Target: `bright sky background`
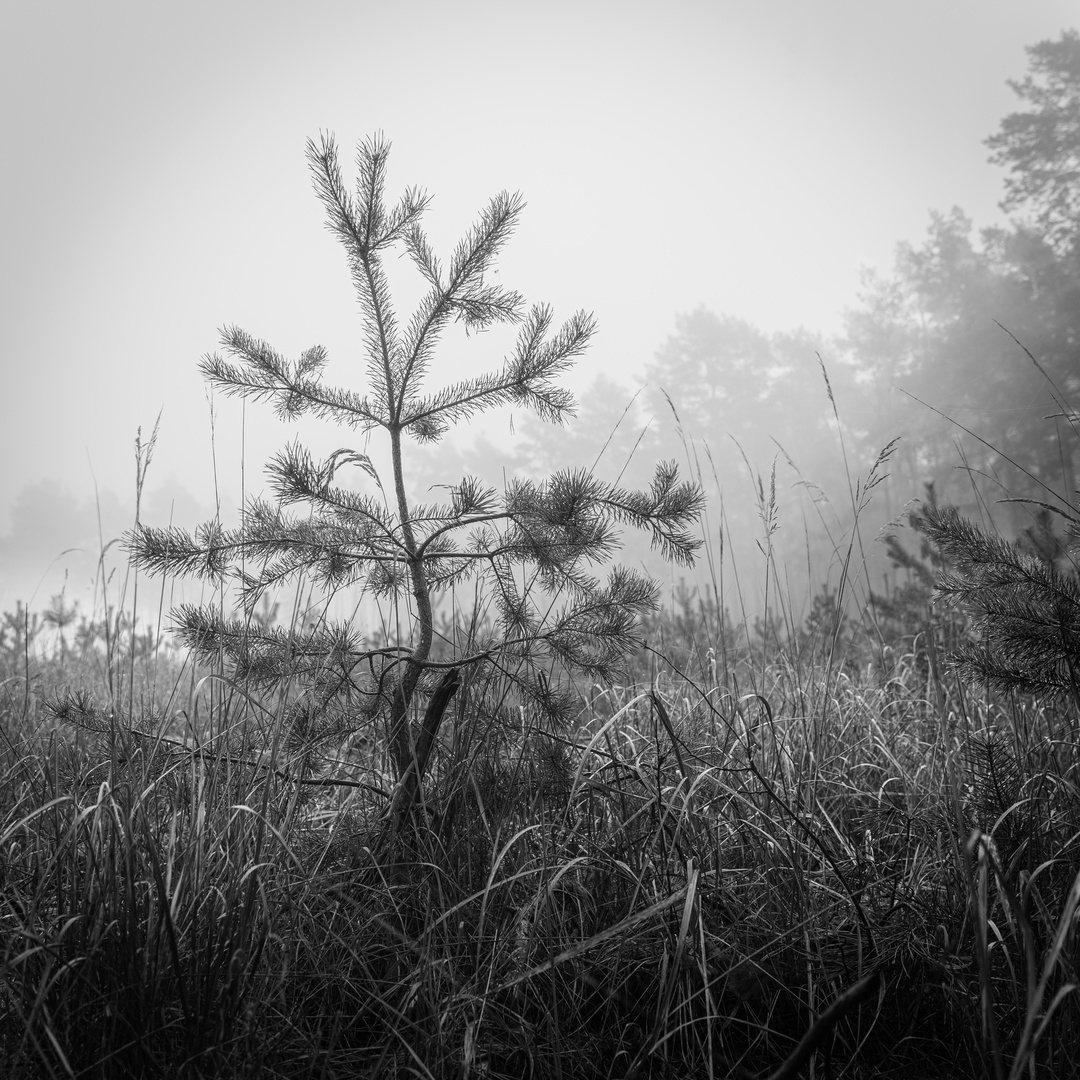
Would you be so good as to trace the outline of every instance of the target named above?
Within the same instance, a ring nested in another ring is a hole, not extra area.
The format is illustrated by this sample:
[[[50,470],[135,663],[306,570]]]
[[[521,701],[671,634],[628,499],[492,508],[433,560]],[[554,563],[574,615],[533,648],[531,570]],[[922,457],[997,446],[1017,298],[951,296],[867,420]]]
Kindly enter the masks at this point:
[[[1018,103],[1004,81],[1025,74],[1027,46],[1080,22],[1076,0],[910,0],[902,5],[841,0],[607,2],[224,2],[9,2],[0,14],[0,109],[4,126],[0,260],[0,534],[9,528],[9,508],[23,486],[52,476],[83,501],[97,484],[126,500],[134,496],[133,438],[165,408],[149,488],[183,487],[212,505],[212,448],[206,393],[195,366],[225,323],[236,323],[291,356],[315,342],[329,347],[335,377],[348,380],[359,326],[343,253],[324,227],[303,156],[306,137],[333,131],[350,173],[356,141],[379,128],[393,141],[390,187],[425,186],[435,197],[427,226],[445,251],[499,188],[521,189],[529,206],[501,265],[500,280],[567,316],[580,306],[597,312],[601,331],[578,386],[600,369],[632,385],[683,313],[701,304],[772,330],[836,331],[856,296],[860,266],[890,267],[895,244],[923,236],[930,210],[960,205],[981,227],[1000,219],[1001,172],[988,164],[983,140]],[[238,498],[239,404],[219,400],[216,449],[221,488]],[[263,408],[248,405],[246,439],[250,471],[291,437]],[[67,541],[42,546],[42,570]]]

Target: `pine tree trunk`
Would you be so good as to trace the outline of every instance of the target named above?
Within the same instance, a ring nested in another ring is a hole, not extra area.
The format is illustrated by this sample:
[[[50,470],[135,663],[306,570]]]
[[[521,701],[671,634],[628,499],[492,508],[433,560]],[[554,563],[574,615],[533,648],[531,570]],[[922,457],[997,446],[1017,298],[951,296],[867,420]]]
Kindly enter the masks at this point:
[[[414,745],[409,745],[409,759],[401,773],[391,806],[389,817],[392,836],[400,836],[407,824],[418,797],[432,749],[444,714],[460,685],[460,676],[458,668],[452,668],[447,671],[428,703]],[[406,722],[403,727],[407,733],[411,730]]]
[[[419,733],[415,733],[409,721],[409,711],[425,662],[429,656],[433,637],[433,614],[423,559],[415,539],[404,484],[400,429],[391,427],[390,431],[393,469],[399,516],[414,599],[419,636],[391,704],[389,731],[390,748],[395,768],[397,784],[391,809],[390,821],[392,834],[397,836],[407,822],[419,791],[426,763],[442,714],[457,687],[457,669],[451,669],[429,702]]]

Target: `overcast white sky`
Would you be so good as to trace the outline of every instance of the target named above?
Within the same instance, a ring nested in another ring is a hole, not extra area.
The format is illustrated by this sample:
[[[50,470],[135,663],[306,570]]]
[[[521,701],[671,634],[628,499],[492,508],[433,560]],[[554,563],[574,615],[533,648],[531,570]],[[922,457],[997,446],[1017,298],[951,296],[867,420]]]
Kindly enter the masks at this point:
[[[427,222],[436,243],[449,246],[499,188],[521,189],[529,207],[501,265],[501,280],[566,316],[580,306],[597,312],[601,332],[585,368],[633,381],[683,313],[701,304],[772,329],[837,330],[856,294],[860,266],[889,267],[896,242],[921,238],[931,210],[959,205],[982,226],[997,220],[1002,178],[981,142],[1017,104],[1004,80],[1025,74],[1027,46],[1080,22],[1076,0],[910,0],[902,5],[840,0],[608,2],[198,2],[4,3],[0,17],[0,104],[4,134],[0,210],[0,533],[19,490],[46,477],[62,478],[77,499],[92,491],[92,479],[126,499],[133,491],[132,439],[165,408],[150,487],[178,483],[211,499],[211,444],[205,391],[195,366],[225,323],[236,323],[290,355],[314,343],[326,344],[343,379],[357,350],[358,320],[342,252],[324,228],[302,154],[306,137],[334,131],[350,170],[356,141],[379,128],[392,140],[391,187],[420,184],[436,196]],[[237,493],[238,404],[219,402],[218,463],[224,486]],[[264,410],[247,407],[247,446],[252,468],[290,437]]]

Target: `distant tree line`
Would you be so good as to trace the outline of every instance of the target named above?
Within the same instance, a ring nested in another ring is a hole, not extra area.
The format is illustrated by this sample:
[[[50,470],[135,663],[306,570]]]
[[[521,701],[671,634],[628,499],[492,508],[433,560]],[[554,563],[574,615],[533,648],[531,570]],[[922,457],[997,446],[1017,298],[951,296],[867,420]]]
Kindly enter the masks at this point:
[[[1021,104],[986,141],[993,163],[1007,170],[1002,208],[1011,215],[1007,226],[977,230],[961,209],[933,213],[922,243],[899,243],[890,273],[868,272],[840,337],[827,340],[805,331],[769,335],[743,320],[701,308],[676,317],[674,331],[641,373],[639,388],[601,377],[581,399],[577,420],[558,432],[534,417],[522,420],[514,446],[496,457],[511,471],[544,471],[599,459],[599,468],[640,484],[657,457],[694,458],[708,487],[725,493],[725,520],[734,540],[763,534],[759,502],[768,499],[774,464],[781,513],[794,488],[809,494],[785,538],[791,555],[808,542],[827,557],[846,509],[850,520],[850,486],[890,439],[902,436],[888,467],[892,478],[876,511],[879,525],[933,483],[941,500],[983,514],[1006,494],[1046,499],[1048,488],[1064,499],[1076,499],[1077,441],[1067,405],[1080,391],[1080,33],[1068,29],[1057,39],[1028,47],[1029,73],[1010,84]],[[496,458],[487,444],[463,452],[469,469]],[[1020,532],[1024,512],[1014,506],[997,523]],[[853,476],[845,472],[840,435]],[[971,469],[958,468],[965,453]]]

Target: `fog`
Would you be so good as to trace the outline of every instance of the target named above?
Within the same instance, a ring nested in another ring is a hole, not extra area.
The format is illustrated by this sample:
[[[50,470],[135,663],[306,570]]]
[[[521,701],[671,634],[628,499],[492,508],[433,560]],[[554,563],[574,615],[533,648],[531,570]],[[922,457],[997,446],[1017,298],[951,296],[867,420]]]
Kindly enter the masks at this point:
[[[499,281],[567,317],[580,308],[596,313],[600,333],[568,384],[581,398],[577,425],[551,432],[524,414],[494,413],[449,434],[440,449],[413,452],[417,493],[476,469],[492,478],[588,464],[623,482],[647,483],[653,460],[670,456],[701,478],[712,498],[705,533],[714,559],[723,552],[732,606],[754,613],[764,604],[766,549],[798,580],[798,603],[837,582],[847,552],[868,550],[867,576],[889,572],[874,536],[923,490],[927,446],[959,439],[972,469],[995,472],[994,453],[926,408],[933,405],[990,441],[1016,418],[968,408],[950,379],[928,380],[907,346],[851,342],[872,302],[866,271],[894,274],[898,243],[920,251],[935,218],[961,207],[973,231],[1005,224],[1002,177],[983,142],[1018,104],[1006,81],[1026,73],[1025,46],[1058,36],[1077,15],[1072,2],[870,4],[765,4],[484,4],[188,4],[178,9],[116,3],[9,6],[4,18],[1,108],[4,122],[0,441],[0,610],[43,609],[60,590],[90,609],[94,580],[125,575],[119,536],[136,519],[136,436],[145,450],[161,416],[138,511],[144,522],[193,526],[219,512],[226,521],[263,485],[262,462],[299,435],[322,454],[361,438],[314,423],[283,425],[258,404],[211,396],[196,367],[226,325],[238,325],[291,358],[315,343],[330,350],[329,379],[356,387],[362,378],[357,310],[342,249],[325,228],[304,159],[305,140],[334,132],[348,171],[356,142],[379,130],[391,140],[390,191],[420,185],[435,197],[426,221],[434,246],[446,254],[495,192],[521,190],[529,204],[500,264]],[[499,365],[512,338],[452,335],[431,374],[435,386]],[[850,520],[871,476],[892,475],[875,489],[856,538]],[[1042,392],[1023,383],[1024,415],[1045,412]],[[677,581],[634,542],[623,555]],[[877,452],[898,436],[907,439],[873,474]],[[403,265],[393,282],[406,298],[418,294]],[[1016,346],[988,336],[992,350]]]

